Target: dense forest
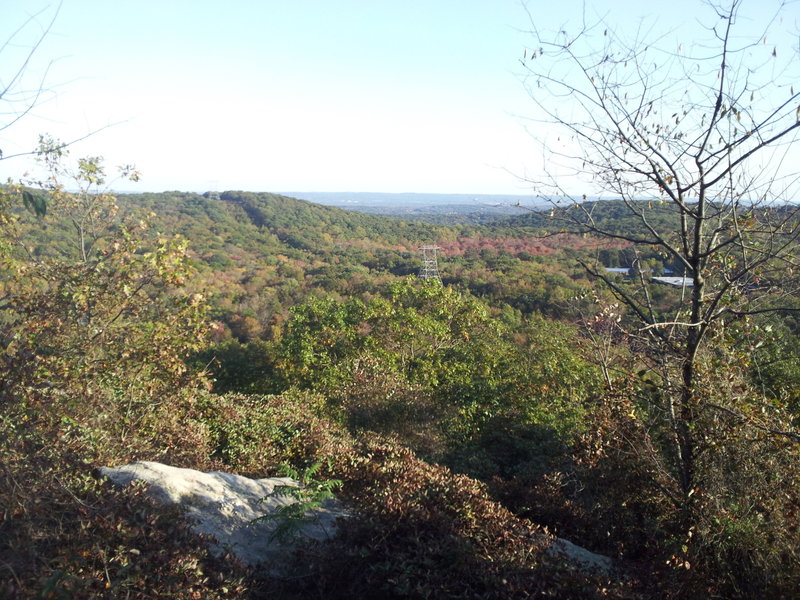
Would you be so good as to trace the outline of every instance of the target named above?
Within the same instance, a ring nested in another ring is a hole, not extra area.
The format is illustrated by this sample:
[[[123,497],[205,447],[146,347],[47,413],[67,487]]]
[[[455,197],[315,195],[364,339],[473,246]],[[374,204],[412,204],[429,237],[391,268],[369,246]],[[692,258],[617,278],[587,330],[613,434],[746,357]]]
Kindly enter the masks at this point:
[[[531,183],[530,211],[414,208],[393,213],[384,205],[369,215],[276,194],[244,191],[113,194],[141,176],[132,166],[114,173],[97,157],[72,158],[69,145],[41,136],[34,175],[19,173],[0,186],[0,600],[30,598],[327,598],[504,599],[543,598],[797,598],[800,582],[800,210],[793,147],[800,133],[797,49],[739,36],[739,0],[713,7],[702,23],[710,44],[674,50],[599,22],[553,32],[534,26],[521,58],[544,161]],[[230,552],[212,553],[208,537],[193,532],[186,511],[156,503],[143,484],[116,488],[98,469],[142,460],[258,478],[292,474],[300,510],[283,514],[288,529],[304,518],[306,509],[333,494],[346,514],[328,540],[295,539],[281,565],[247,565]],[[31,57],[49,31],[46,26],[0,91],[2,132],[30,113],[43,91],[19,89]],[[593,568],[553,550],[556,536],[601,559],[611,569]],[[438,248],[438,277],[424,277],[420,248]],[[596,197],[574,193],[580,183]]]
[[[478,225],[423,224],[351,212],[276,195],[242,192],[111,195],[103,190],[103,166],[97,161],[80,162],[82,193],[9,186],[3,190],[2,365],[2,557],[5,597],[117,597],[146,590],[178,597],[518,597],[693,597],[702,592],[718,596],[791,595],[798,585],[797,464],[799,325],[787,310],[733,320],[702,356],[710,396],[731,399],[727,411],[697,424],[705,446],[697,472],[697,519],[686,537],[659,398],[665,381],[631,315],[594,272],[603,271],[611,284],[636,295],[643,283],[656,310],[667,314],[682,302],[686,289],[653,282],[652,275],[676,266],[653,249],[580,231],[573,213],[539,213]],[[92,477],[92,468],[140,459],[259,477],[312,468],[317,478],[342,481],[338,494],[356,513],[332,540],[299,545],[293,574],[255,573],[230,558],[215,558],[175,520],[137,491],[119,491]],[[614,577],[581,571],[547,556],[524,532],[535,528],[552,532],[616,560]],[[626,237],[635,229],[620,200],[572,207]],[[441,281],[419,279],[422,244],[439,245]],[[606,272],[603,267],[629,267],[629,273]]]

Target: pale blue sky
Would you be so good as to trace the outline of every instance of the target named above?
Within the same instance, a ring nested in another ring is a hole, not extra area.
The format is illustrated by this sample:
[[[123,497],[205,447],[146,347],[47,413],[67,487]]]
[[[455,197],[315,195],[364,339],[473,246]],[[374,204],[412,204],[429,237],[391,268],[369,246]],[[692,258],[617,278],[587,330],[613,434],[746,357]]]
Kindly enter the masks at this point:
[[[521,82],[519,61],[528,38],[529,18],[519,0],[123,0],[64,0],[54,25],[26,72],[26,85],[34,87],[48,63],[47,93],[32,114],[0,134],[0,148],[7,155],[28,149],[43,131],[65,140],[114,124],[72,148],[72,156],[103,155],[110,164],[135,163],[144,173],[137,190],[202,190],[213,189],[475,193],[525,193],[529,186],[520,180],[537,164],[537,150],[522,118],[533,109]],[[31,15],[42,12],[0,55],[1,82],[59,4],[37,0],[0,0],[0,40],[4,40]],[[624,27],[649,14],[677,24],[699,13],[700,0],[674,0],[666,4],[626,1],[588,3]],[[532,0],[527,5],[539,26],[553,29],[580,14],[583,2]],[[17,159],[0,162],[0,177],[18,177],[27,164]]]

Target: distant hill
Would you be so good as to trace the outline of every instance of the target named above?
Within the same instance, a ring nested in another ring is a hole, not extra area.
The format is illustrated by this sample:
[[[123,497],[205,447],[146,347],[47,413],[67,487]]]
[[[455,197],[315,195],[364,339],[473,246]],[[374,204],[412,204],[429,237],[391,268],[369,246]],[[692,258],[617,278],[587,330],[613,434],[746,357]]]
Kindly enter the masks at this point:
[[[622,234],[636,234],[643,235],[648,232],[641,221],[623,201],[616,199],[590,199],[582,203],[574,204],[569,202],[556,206],[554,211],[548,204],[548,210],[540,210],[528,211],[524,214],[512,216],[502,221],[498,221],[497,225],[509,227],[526,227],[541,230],[582,232],[587,230],[585,224],[591,221],[599,228],[611,232]],[[663,231],[677,230],[678,225],[677,214],[671,204],[662,204],[657,201],[641,200],[633,203],[637,211],[646,216],[649,223]]]
[[[441,235],[438,226],[408,223],[392,219],[350,211],[277,194],[240,191],[226,191],[218,194],[199,194],[183,192],[128,194],[120,197],[120,201],[127,209],[153,211],[160,230],[181,233],[191,239],[193,247],[201,251],[210,246],[220,248],[234,246],[245,253],[284,252],[291,250],[312,254],[370,240],[373,248],[386,245],[415,248],[421,243],[436,239]]]
[[[353,211],[376,215],[400,217],[409,220],[440,223],[486,223],[504,217],[521,214],[532,209],[540,208],[545,205],[539,200],[527,195],[447,194],[423,193],[336,192],[287,192],[286,195],[325,205],[338,207]]]
[[[311,201],[320,204],[343,207],[372,206],[391,206],[404,208],[425,206],[425,207],[462,205],[480,207],[510,206],[517,204],[525,207],[542,206],[542,202],[530,195],[452,194],[420,193],[343,192],[284,192],[283,194],[292,197]]]

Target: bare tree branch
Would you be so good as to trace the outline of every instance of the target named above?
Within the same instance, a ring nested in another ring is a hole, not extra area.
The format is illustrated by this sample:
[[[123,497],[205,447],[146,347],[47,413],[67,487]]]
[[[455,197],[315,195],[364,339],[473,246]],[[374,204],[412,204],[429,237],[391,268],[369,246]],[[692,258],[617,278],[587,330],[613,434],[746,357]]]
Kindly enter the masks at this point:
[[[537,119],[564,132],[552,149],[544,138],[541,142],[547,156],[559,162],[547,166],[545,179],[536,182],[538,195],[551,201],[553,218],[575,231],[631,244],[636,268],[634,281],[618,281],[593,262],[579,260],[587,273],[608,288],[629,311],[629,330],[654,363],[662,365],[664,405],[653,407],[672,438],[671,453],[685,508],[691,507],[696,454],[703,446],[697,430],[698,407],[711,404],[699,391],[705,383],[700,361],[720,331],[748,316],[797,310],[798,270],[800,243],[800,207],[784,202],[800,191],[800,175],[790,154],[800,133],[800,93],[793,86],[800,78],[798,49],[780,65],[776,53],[762,44],[766,31],[781,24],[775,11],[760,36],[742,41],[737,35],[741,0],[731,0],[714,6],[705,30],[711,40],[693,43],[688,53],[664,48],[669,37],[633,32],[630,42],[601,19],[589,24],[585,19],[575,32],[567,34],[565,26],[550,36],[532,23],[533,49],[524,56],[529,94],[540,115]],[[641,270],[642,256],[665,255],[671,268],[683,271],[690,284],[657,305],[653,299],[650,277]],[[612,194],[634,226],[626,229],[599,214],[598,205],[566,191],[577,182],[592,186],[596,195]],[[775,428],[790,437],[800,434]]]

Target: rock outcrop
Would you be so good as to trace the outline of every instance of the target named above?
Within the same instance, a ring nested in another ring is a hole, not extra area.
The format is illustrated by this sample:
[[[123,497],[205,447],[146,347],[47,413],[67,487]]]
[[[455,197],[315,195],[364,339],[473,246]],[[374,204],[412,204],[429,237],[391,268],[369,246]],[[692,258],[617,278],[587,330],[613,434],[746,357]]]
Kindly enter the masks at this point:
[[[148,484],[148,493],[159,502],[183,506],[195,532],[213,536],[211,550],[216,553],[231,552],[246,564],[253,566],[259,563],[276,563],[286,554],[286,545],[272,539],[277,522],[273,520],[254,520],[273,513],[283,505],[294,502],[294,498],[284,495],[271,496],[277,486],[298,486],[297,482],[289,478],[275,478],[253,479],[222,472],[203,472],[144,461],[118,467],[103,467],[98,470],[101,475],[120,485],[127,485],[134,481],[142,481]],[[300,534],[317,539],[325,539],[335,532],[335,519],[343,514],[333,502],[313,513],[314,519],[300,527]]]
[[[212,536],[211,550],[216,553],[230,552],[249,565],[278,565],[287,552],[286,545],[273,539],[272,534],[278,524],[275,520],[254,520],[274,513],[282,506],[296,501],[287,495],[272,495],[277,486],[298,486],[298,482],[289,478],[252,479],[223,472],[204,473],[196,470],[173,467],[153,462],[137,462],[125,466],[99,468],[99,474],[120,485],[127,485],[134,481],[142,481],[148,484],[148,493],[159,502],[184,506],[195,532]],[[562,538],[554,538],[547,553],[561,557],[584,570],[610,574],[612,567],[612,559],[593,553]],[[325,539],[335,534],[337,517],[346,516],[339,506],[331,502],[311,514],[314,518],[300,528],[299,534],[320,540]]]
[[[590,571],[595,571],[608,576],[612,572],[613,564],[612,558],[594,553],[563,538],[556,538],[547,550],[549,554],[562,557],[585,570]]]

